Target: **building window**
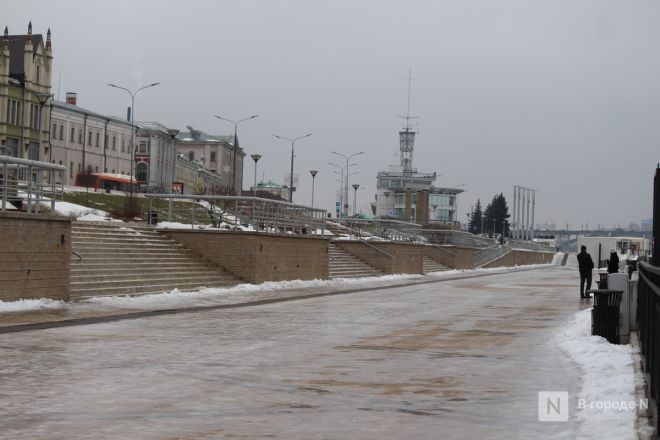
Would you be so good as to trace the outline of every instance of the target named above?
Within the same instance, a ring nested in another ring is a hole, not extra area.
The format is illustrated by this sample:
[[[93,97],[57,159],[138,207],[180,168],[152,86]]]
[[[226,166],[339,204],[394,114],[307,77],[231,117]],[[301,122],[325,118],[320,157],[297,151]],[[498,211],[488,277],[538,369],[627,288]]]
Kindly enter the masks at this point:
[[[96,147],[100,147],[100,133],[97,132],[96,135]]]
[[[64,127],[65,126],[61,125],[60,124],[59,135],[60,140],[64,140]]]
[[[82,171],[82,164],[79,163],[78,166],[78,173],[81,173]]]
[[[20,102],[12,99],[7,99],[7,123],[10,125],[19,126],[21,122],[20,107]]]
[[[71,178],[73,177],[74,163],[72,162],[70,162],[70,166],[69,170],[70,172],[69,174]]]
[[[70,142],[74,142],[75,140],[75,129],[76,128],[72,127],[70,129]]]
[[[139,152],[142,153],[148,153],[148,145],[149,141],[147,140],[140,140],[139,147]]]
[[[112,150],[115,151],[116,151],[116,136],[113,136],[112,141]]]
[[[81,128],[78,133],[78,143],[80,144],[84,144],[83,134],[83,130]]]
[[[120,151],[125,152],[125,142],[122,138],[121,149],[122,150]]]
[[[210,161],[212,162],[216,162],[216,152],[212,151],[210,154]]]
[[[136,172],[136,180],[140,182],[146,182],[148,179],[147,164],[143,162],[142,162],[138,164],[137,163]]]
[[[190,161],[194,161],[195,157],[194,151],[189,151],[188,154],[188,160]]]
[[[35,142],[30,142],[28,148],[28,159],[30,160],[39,161],[40,155],[40,148],[39,143]]]
[[[18,148],[19,140],[15,138],[7,138],[5,147],[9,148],[9,156],[18,157]]]
[[[87,141],[88,146],[92,146],[92,133],[90,130],[88,133],[88,143]]]
[[[95,166],[95,173],[98,173],[98,166]]]
[[[53,131],[52,129],[53,137],[57,136],[56,135],[57,131],[57,125],[55,122],[53,125]]]

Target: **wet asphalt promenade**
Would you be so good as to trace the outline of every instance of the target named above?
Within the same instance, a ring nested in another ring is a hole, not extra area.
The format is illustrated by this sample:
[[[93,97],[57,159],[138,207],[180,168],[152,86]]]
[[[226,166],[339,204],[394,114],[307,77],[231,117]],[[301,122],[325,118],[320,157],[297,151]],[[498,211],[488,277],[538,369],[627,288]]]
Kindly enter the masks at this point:
[[[575,272],[565,268],[550,268],[475,278],[230,309],[151,317],[99,324],[0,334],[0,439],[213,439],[217,438],[376,439],[571,438],[576,428],[572,423],[541,423],[537,421],[537,394],[539,390],[579,391],[579,370],[555,344],[554,335],[573,313],[586,306],[577,300]]]

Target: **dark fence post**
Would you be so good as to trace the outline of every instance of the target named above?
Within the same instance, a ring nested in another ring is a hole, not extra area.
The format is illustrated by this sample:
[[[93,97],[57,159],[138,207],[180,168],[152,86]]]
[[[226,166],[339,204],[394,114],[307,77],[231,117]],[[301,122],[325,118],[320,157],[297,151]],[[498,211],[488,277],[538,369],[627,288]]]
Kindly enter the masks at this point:
[[[654,180],[653,210],[653,224],[652,247],[652,257],[651,264],[655,266],[660,266],[660,189],[660,164],[659,162],[656,172]]]

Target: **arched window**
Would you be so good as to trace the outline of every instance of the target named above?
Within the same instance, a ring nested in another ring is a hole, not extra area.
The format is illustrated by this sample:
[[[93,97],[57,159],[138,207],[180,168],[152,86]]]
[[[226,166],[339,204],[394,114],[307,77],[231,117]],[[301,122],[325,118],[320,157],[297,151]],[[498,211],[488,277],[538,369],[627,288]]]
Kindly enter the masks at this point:
[[[137,164],[136,171],[136,180],[139,182],[147,182],[148,180],[148,168],[146,163],[142,162]]]

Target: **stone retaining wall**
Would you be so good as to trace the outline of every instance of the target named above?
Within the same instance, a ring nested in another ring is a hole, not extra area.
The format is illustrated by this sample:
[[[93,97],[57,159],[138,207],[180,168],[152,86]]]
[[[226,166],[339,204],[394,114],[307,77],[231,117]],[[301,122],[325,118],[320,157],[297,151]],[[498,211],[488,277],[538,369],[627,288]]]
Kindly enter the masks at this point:
[[[328,279],[328,239],[314,237],[284,236],[250,232],[225,231],[162,230],[160,231],[189,249],[203,256],[207,259],[225,268],[246,282],[257,283],[269,281]]]
[[[0,213],[0,300],[7,301],[22,299],[47,298],[55,300],[69,300],[71,248],[71,222],[68,218],[19,213]]]
[[[396,243],[388,243],[372,242],[371,246],[359,241],[333,241],[339,248],[352,254],[385,273],[386,274],[423,274],[423,254],[422,247],[414,244]],[[380,252],[377,249],[387,252],[391,257]]]
[[[424,255],[432,259],[441,264],[453,269],[470,269],[474,268],[474,249],[470,248],[464,248],[452,246],[422,246]]]
[[[552,262],[555,253],[542,252],[519,249],[513,249],[510,253],[483,266],[484,268],[507,267],[536,264],[547,264]]]

